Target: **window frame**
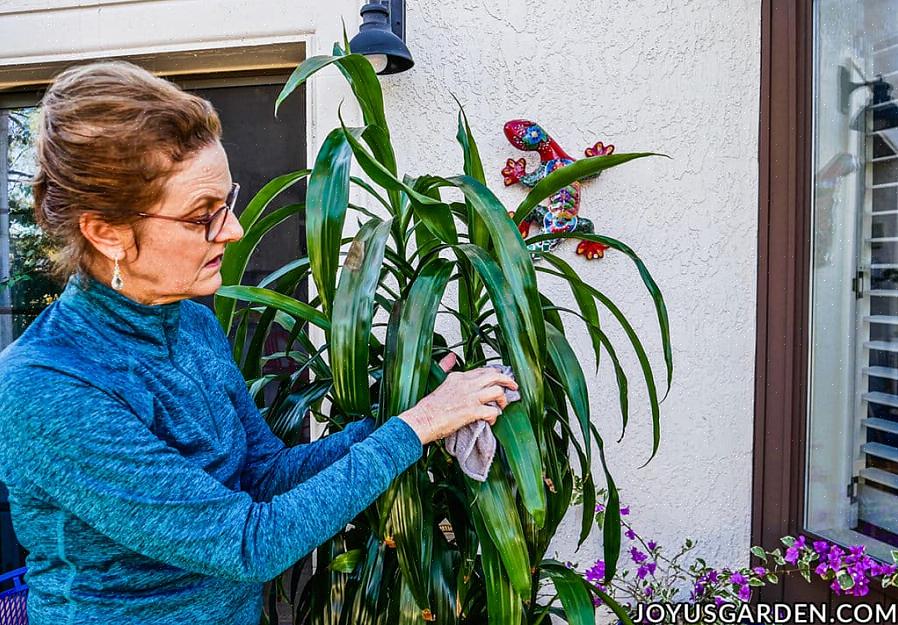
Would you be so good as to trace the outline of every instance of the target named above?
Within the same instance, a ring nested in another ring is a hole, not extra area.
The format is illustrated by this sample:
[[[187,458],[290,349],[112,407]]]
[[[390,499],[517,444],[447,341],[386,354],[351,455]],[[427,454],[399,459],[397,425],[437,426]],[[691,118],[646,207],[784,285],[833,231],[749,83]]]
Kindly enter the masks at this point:
[[[810,539],[823,539],[804,528],[809,358],[810,333],[809,298],[812,209],[813,88],[813,0],[761,0],[761,88],[759,140],[759,208],[756,340],[755,405],[751,544],[771,549],[782,546],[779,540],[782,536],[804,534]],[[872,586],[866,598],[836,596],[824,581],[816,579],[811,583],[788,577],[780,584],[761,588],[755,602],[784,602],[809,601],[836,604],[844,602],[884,603],[898,601],[898,589]],[[752,555],[752,567],[764,564]]]

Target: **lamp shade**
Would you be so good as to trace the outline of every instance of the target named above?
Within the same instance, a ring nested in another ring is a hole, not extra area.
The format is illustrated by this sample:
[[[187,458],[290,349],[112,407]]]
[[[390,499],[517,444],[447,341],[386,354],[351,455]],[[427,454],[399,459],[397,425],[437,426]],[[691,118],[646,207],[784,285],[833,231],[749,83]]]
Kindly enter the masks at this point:
[[[350,48],[352,52],[371,57],[378,74],[395,74],[410,69],[414,64],[411,54],[402,39],[394,33],[390,25],[390,9],[385,5],[378,2],[373,2],[362,6],[361,15],[363,19],[359,32],[350,42]]]

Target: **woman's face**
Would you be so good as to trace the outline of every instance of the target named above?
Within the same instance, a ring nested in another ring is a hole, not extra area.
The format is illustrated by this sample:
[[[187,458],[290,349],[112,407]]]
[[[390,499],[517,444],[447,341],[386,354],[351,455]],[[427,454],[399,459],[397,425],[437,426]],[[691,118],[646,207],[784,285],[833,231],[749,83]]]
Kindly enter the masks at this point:
[[[221,256],[227,243],[239,240],[243,235],[243,230],[236,216],[230,212],[222,230],[213,241],[206,241],[206,226],[156,218],[143,218],[140,223],[139,250],[133,245],[127,250],[125,258],[120,260],[120,268],[124,284],[121,293],[143,303],[158,304],[212,294],[221,286]],[[185,218],[202,218],[226,204],[226,199],[232,185],[227,156],[220,142],[216,142],[185,161],[167,180],[162,200],[157,205],[147,209],[146,213]]]

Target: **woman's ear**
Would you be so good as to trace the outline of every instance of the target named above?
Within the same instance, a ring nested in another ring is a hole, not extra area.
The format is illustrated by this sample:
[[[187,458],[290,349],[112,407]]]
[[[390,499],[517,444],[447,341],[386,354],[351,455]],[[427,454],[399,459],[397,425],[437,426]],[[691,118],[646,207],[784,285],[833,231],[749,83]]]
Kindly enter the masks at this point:
[[[133,234],[130,228],[126,226],[112,226],[105,221],[96,213],[86,211],[79,217],[79,225],[81,233],[97,252],[108,259],[124,258],[126,250],[130,248],[133,241]]]

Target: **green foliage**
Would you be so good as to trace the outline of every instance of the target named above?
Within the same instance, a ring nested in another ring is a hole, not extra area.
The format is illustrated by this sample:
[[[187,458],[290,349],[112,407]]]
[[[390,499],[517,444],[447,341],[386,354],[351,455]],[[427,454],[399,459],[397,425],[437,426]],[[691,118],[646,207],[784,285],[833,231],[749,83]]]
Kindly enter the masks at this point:
[[[344,122],[328,134],[311,170],[275,178],[251,203],[252,211],[243,215],[247,242],[227,248],[215,310],[224,328],[242,338],[251,332],[248,319],[258,319],[251,344],[259,347],[273,322],[291,333],[291,343],[281,354],[315,373],[311,388],[294,375],[261,374],[261,362],[270,357],[238,340],[234,353],[258,402],[266,385],[276,384],[275,400],[261,409],[275,432],[286,440],[297,440],[307,410],[332,431],[355,419],[370,416],[382,421],[413,406],[446,377],[435,362],[450,350],[461,351],[459,371],[499,360],[512,366],[523,397],[504,411],[493,429],[501,448],[484,483],[465,478],[440,442],[428,445],[422,458],[346,529],[317,548],[318,568],[303,593],[290,593],[296,622],[329,623],[539,623],[551,612],[573,623],[592,623],[594,588],[544,554],[571,504],[576,478],[582,507],[582,544],[596,518],[592,453],[597,448],[609,496],[603,532],[604,560],[612,577],[621,548],[619,499],[605,456],[605,444],[590,416],[587,379],[564,332],[559,310],[571,313],[586,324],[596,359],[604,349],[614,366],[624,429],[628,423],[627,377],[599,316],[609,311],[636,352],[650,399],[655,453],[660,434],[657,389],[647,355],[632,325],[607,295],[583,281],[567,263],[550,254],[543,255],[553,269],[536,266],[507,209],[488,187],[471,127],[460,109],[457,133],[463,173],[453,177],[399,175],[379,82],[366,59],[335,46],[334,55],[309,58],[296,69],[277,100],[278,106],[317,71],[333,65],[347,78],[363,114],[364,127],[347,127]],[[279,221],[278,210],[261,219],[259,214],[285,188],[308,175],[307,203],[281,211],[305,210],[308,258],[297,259],[256,285],[239,285],[249,256]],[[518,216],[566,185],[650,153],[591,158],[547,176],[520,204]],[[667,315],[661,293],[639,256],[620,241],[597,235],[592,237],[632,258],[657,312],[669,388],[672,365]],[[558,308],[540,291],[536,271],[551,273],[569,282],[578,310]],[[319,296],[304,304],[290,297],[298,281],[311,275]],[[450,314],[462,340],[452,346],[436,328],[438,314]],[[343,236],[349,209],[366,218],[353,238]],[[384,217],[348,201],[355,186]],[[310,323],[325,333],[326,345],[316,349],[308,333]],[[581,475],[575,477],[568,450],[575,449]],[[350,175],[353,160],[367,180]],[[236,299],[251,303],[248,308],[236,309]]]
[[[36,166],[34,149],[38,108],[24,108],[8,110],[8,193],[10,216],[10,273],[8,281],[0,281],[0,291],[10,289],[9,303],[14,309],[14,335],[18,336],[38,313],[58,296],[61,287],[51,276],[50,258],[53,252],[53,244],[36,224],[33,209],[33,195],[30,183]]]

